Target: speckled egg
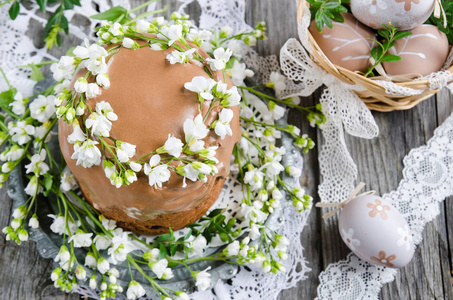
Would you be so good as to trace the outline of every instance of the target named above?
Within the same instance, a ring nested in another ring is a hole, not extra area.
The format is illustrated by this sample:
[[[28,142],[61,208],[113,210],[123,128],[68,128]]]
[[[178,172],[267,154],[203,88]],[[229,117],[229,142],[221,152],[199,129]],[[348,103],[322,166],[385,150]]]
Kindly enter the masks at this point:
[[[412,30],[412,35],[396,41],[394,46],[389,51],[390,54],[395,54],[401,57],[402,60],[394,62],[384,62],[383,66],[387,74],[392,75],[397,75],[415,73],[425,76],[440,70],[444,64],[449,53],[449,45],[447,36],[443,32],[439,31],[437,27],[432,25],[422,25]]]
[[[333,22],[333,29],[325,26],[321,32],[318,31],[314,19],[309,28],[312,35],[321,49],[333,64],[337,65],[352,71],[359,71],[366,72],[369,65],[370,51],[375,46],[373,42],[366,39],[374,39],[375,36],[372,30],[362,24],[349,13],[344,13],[345,23]]]
[[[392,23],[393,25],[401,30],[406,30],[414,28],[424,23],[430,16],[434,8],[435,0],[351,0],[350,3],[352,14],[365,25],[377,29],[382,28],[382,24]]]
[[[392,206],[389,201],[375,195],[365,195],[352,199],[343,209],[339,218],[339,228],[342,239],[355,254],[362,259],[371,263],[394,268],[400,268],[408,264],[412,258],[414,253],[414,245],[408,224],[404,218],[397,209]]]

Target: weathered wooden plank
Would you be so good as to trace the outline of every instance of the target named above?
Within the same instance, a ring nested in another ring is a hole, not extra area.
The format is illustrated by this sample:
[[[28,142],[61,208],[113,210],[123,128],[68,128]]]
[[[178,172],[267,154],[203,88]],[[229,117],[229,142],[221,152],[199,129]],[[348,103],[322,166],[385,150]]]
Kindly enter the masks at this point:
[[[39,255],[34,242],[25,242],[18,246],[10,242],[5,241],[5,235],[1,233],[0,238],[0,299],[73,299],[71,300],[79,299],[79,295],[67,294],[53,287],[53,283],[50,279],[50,274],[53,269],[53,261],[48,259],[44,259]],[[8,226],[11,221],[12,207],[12,203],[6,195],[7,186],[0,191],[0,228]]]

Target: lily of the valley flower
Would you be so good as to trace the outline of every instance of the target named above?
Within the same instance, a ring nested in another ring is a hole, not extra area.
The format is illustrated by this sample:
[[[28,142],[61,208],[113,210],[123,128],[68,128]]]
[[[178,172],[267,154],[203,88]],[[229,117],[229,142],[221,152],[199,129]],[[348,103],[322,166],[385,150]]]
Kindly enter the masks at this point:
[[[33,176],[30,180],[25,189],[24,190],[26,194],[30,196],[34,196],[34,195],[39,193],[44,189],[39,185],[38,181],[38,177],[37,176]]]
[[[110,265],[108,261],[105,258],[101,257],[97,260],[97,267],[98,271],[102,274],[104,274],[110,269]]]
[[[169,54],[168,54],[166,58],[172,65],[178,63],[188,63],[193,57],[194,52],[196,52],[196,48],[192,48],[192,49],[183,52],[177,51],[179,50],[174,50]]]
[[[128,233],[119,231],[119,233],[115,233],[112,239],[112,246],[108,249],[108,253],[114,264],[118,264],[118,262],[126,260],[127,256],[127,254],[136,249],[136,248],[133,244],[131,239],[129,237]]]
[[[122,45],[124,47],[130,49],[136,49],[140,47],[140,45],[134,40],[130,38],[125,37],[123,40]]]
[[[84,60],[84,65],[88,70],[92,72],[93,75],[96,75],[100,73],[106,73],[107,67],[105,60],[108,55],[108,53],[105,48],[100,46],[96,44],[91,44],[88,49],[89,55],[89,59],[85,61]]]
[[[14,101],[8,105],[12,107],[12,111],[17,115],[23,115],[25,112],[26,108],[25,106],[28,100],[28,98],[23,98],[23,96],[21,92],[17,92],[15,96],[14,97]]]
[[[88,99],[93,98],[101,94],[101,91],[99,87],[96,83],[90,83],[87,85],[87,89],[85,94]]]
[[[235,106],[240,104],[241,97],[238,91],[236,86],[234,86],[227,91],[226,92],[224,98],[221,102],[221,105],[224,107],[230,107]]]
[[[39,95],[36,99],[32,101],[29,108],[30,110],[30,114],[33,119],[37,120],[42,123],[43,123],[53,116],[55,112],[55,108],[54,104],[55,100],[55,96],[48,96],[46,97],[42,95]]]
[[[112,124],[105,116],[96,112],[92,112],[88,118],[85,122],[86,127],[91,130],[93,135],[105,137],[109,137]]]
[[[129,283],[129,285],[127,291],[127,298],[130,299],[136,299],[141,297],[145,295],[146,293],[146,291],[144,289],[137,281],[133,280]]]
[[[1,155],[0,153],[0,160],[4,161],[8,161],[12,162],[18,160],[25,152],[25,150],[17,145],[12,145],[10,149],[5,153],[4,151]]]
[[[46,158],[47,153],[45,149],[42,149],[40,153],[39,154],[35,154],[30,158],[31,162],[25,166],[27,174],[33,172],[36,174],[42,175],[46,174],[49,170],[49,166],[44,162]]]
[[[101,73],[96,76],[96,81],[98,85],[106,89],[108,89],[110,86],[110,80],[109,76],[105,73]]]
[[[227,48],[226,51],[224,48],[220,47],[213,51],[214,58],[208,58],[207,61],[210,67],[213,71],[222,70],[224,69],[232,54],[231,50]]]
[[[91,246],[92,242],[91,237],[93,234],[94,233],[87,233],[82,230],[78,230],[76,234],[71,236],[69,240],[69,242],[73,241],[74,245],[74,247],[78,248],[87,247]]]
[[[275,104],[275,102],[271,101],[270,100],[268,104],[269,108],[269,114],[264,116],[265,119],[268,120],[277,120],[281,119],[284,115],[286,111],[287,110],[283,107]]]
[[[99,165],[101,161],[101,153],[97,146],[98,142],[88,139],[80,145],[76,144],[74,146],[74,152],[71,158],[73,159],[77,159],[76,165],[81,165],[85,168],[89,168],[93,165]]]
[[[244,83],[244,79],[247,77],[253,77],[255,73],[251,70],[246,68],[246,67],[245,63],[240,63],[239,61],[235,60],[232,68],[226,70],[226,74],[231,77],[233,84],[237,85],[241,85]]]
[[[160,38],[165,38],[162,36],[165,35],[167,39],[168,37],[168,46],[171,46],[174,42],[182,39],[183,37],[183,26],[180,24],[176,24],[174,25],[170,25],[172,26],[162,28],[161,31],[163,35],[158,34],[159,39]]]
[[[273,88],[277,94],[284,90],[286,87],[286,82],[285,84],[286,78],[286,77],[278,72],[274,72],[271,72],[269,82],[265,85],[268,86],[266,87]]]
[[[233,111],[230,109],[224,109],[220,112],[219,116],[219,120],[217,120],[214,129],[215,129],[215,133],[220,136],[222,140],[224,139],[226,134],[227,135],[232,136],[233,133],[231,128],[229,124],[231,121],[234,115]]]
[[[75,178],[70,171],[66,171],[61,175],[61,179],[60,190],[64,192],[68,192],[73,189],[74,189],[77,183],[76,179]]]
[[[59,61],[60,62],[52,64],[50,68],[53,74],[53,77],[57,82],[70,78],[75,70],[76,65],[74,57],[66,56],[62,56]]]
[[[117,147],[116,151],[118,159],[121,162],[127,162],[129,159],[130,158],[134,156],[136,151],[136,146],[129,143],[120,141],[116,141],[116,145]]]
[[[162,183],[167,182],[170,178],[171,173],[168,169],[168,165],[165,164],[161,165],[157,165],[160,163],[160,157],[157,153],[151,157],[151,158],[149,162],[144,165],[144,173],[149,176],[149,185],[152,186],[161,188],[162,187]]]
[[[191,119],[186,119],[183,126],[184,131],[185,135],[185,140],[190,150],[194,152],[199,152],[193,150],[202,150],[200,149],[192,149],[192,147],[197,141],[206,137],[209,132],[209,130],[203,122],[202,114],[198,114],[193,120]]]
[[[190,29],[189,33],[187,35],[187,40],[192,42],[199,46],[204,42],[210,40],[212,36],[212,34],[210,31],[203,29],[202,30]]]
[[[173,156],[178,158],[181,154],[183,146],[184,145],[181,140],[169,134],[167,140],[164,145],[155,151],[159,154],[167,153]]]
[[[297,168],[293,166],[288,166],[285,168],[287,173],[292,177],[297,178],[301,176],[301,169],[299,168]]]
[[[212,89],[216,83],[215,81],[209,78],[207,78],[203,76],[195,76],[192,80],[191,82],[184,83],[184,87],[189,90],[193,92],[198,93],[199,97],[200,97],[205,100],[212,100],[214,97],[212,93]]]
[[[73,125],[73,132],[67,137],[67,141],[71,144],[75,144],[77,142],[82,142],[86,141],[87,138],[85,133],[84,133],[80,127],[78,120],[75,120],[72,125]]]
[[[77,93],[85,93],[87,91],[88,83],[85,77],[79,77],[74,84],[74,88]]]
[[[169,280],[169,279],[173,278],[173,274],[170,268],[167,268],[168,262],[166,259],[162,259],[156,262],[150,262],[149,265],[151,269],[159,279]]]
[[[208,289],[211,283],[211,279],[210,278],[211,274],[207,272],[207,271],[211,269],[211,267],[206,268],[206,269],[195,274],[196,284],[197,287],[202,291]]]
[[[35,213],[29,221],[29,225],[30,227],[35,229],[39,228],[39,221]]]
[[[12,137],[12,141],[18,143],[19,145],[23,145],[32,139],[29,137],[35,133],[35,127],[26,123],[26,121],[19,121],[16,123],[12,122],[8,123],[9,133]]]

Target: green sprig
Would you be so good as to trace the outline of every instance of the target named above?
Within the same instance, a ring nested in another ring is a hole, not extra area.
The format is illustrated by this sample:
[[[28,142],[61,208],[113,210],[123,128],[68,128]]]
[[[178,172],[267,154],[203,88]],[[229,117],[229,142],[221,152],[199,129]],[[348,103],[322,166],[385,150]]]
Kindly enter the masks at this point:
[[[398,28],[394,26],[390,23],[381,25],[385,28],[378,30],[378,34],[383,38],[382,42],[377,41],[379,40],[368,39],[375,42],[378,45],[372,49],[370,53],[371,57],[374,59],[374,63],[368,70],[364,76],[367,77],[373,74],[373,70],[381,63],[386,62],[400,61],[402,57],[395,55],[386,53],[394,46],[396,40],[404,38],[412,34],[412,32],[406,31],[398,31]]]
[[[341,13],[347,13],[348,9],[341,4],[349,1],[342,0],[307,0],[310,5],[311,19],[314,20],[316,25],[319,32],[322,32],[323,28],[325,25],[331,28],[333,27],[332,20],[337,22],[344,23],[344,18]]]

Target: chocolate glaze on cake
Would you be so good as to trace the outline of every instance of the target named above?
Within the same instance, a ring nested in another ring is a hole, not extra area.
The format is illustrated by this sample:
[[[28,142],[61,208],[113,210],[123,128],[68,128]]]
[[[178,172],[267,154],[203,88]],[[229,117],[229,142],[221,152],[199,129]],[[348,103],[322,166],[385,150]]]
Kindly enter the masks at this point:
[[[197,94],[184,88],[184,84],[191,81],[196,76],[210,77],[203,69],[204,65],[194,60],[189,63],[171,65],[166,58],[173,48],[163,51],[154,51],[146,47],[133,50],[122,48],[110,59],[108,71],[111,84],[109,89],[102,89],[102,94],[87,103],[93,108],[98,101],[108,101],[119,119],[114,121],[110,133],[112,138],[137,145],[134,160],[163,146],[170,133],[184,142],[183,122],[189,118],[193,119],[200,111]],[[148,183],[148,177],[142,171],[138,173],[138,181],[118,189],[107,179],[101,166],[93,166],[87,169],[76,165],[76,160],[70,159],[73,152],[73,146],[67,142],[67,136],[73,132],[72,126],[67,125],[64,121],[59,121],[59,138],[61,150],[69,168],[76,178],[87,200],[98,210],[108,218],[116,220],[119,225],[128,230],[143,234],[156,234],[167,232],[170,226],[174,231],[182,228],[200,218],[216,200],[229,173],[230,157],[234,146],[240,138],[240,132],[238,106],[230,108],[234,111],[234,117],[230,124],[234,136],[226,136],[223,141],[212,130],[205,139],[205,147],[218,146],[216,157],[219,161],[217,167],[219,171],[215,176],[207,176],[207,182],[186,180],[187,187],[183,188],[183,177],[171,171],[171,179],[160,188],[151,187]],[[217,119],[222,108],[217,102],[206,121],[207,126]],[[223,80],[223,73],[210,71],[216,81]],[[205,101],[203,105],[203,114],[207,113],[211,101]],[[81,70],[75,75],[74,80],[85,74],[87,70]],[[209,57],[201,48],[197,51],[204,57]],[[231,87],[231,82],[227,77],[227,84]]]

